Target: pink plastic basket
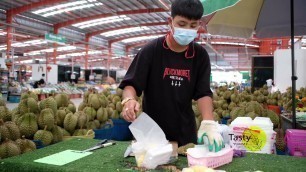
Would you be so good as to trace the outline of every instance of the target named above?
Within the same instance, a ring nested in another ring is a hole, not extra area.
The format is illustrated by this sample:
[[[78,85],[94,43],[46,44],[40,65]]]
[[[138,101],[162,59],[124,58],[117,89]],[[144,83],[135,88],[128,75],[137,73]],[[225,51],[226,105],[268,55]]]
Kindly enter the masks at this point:
[[[199,158],[192,157],[191,155],[187,153],[188,164],[189,166],[200,165],[205,166],[211,168],[215,168],[229,163],[232,162],[233,156],[233,149],[231,148],[227,150],[226,151],[225,153],[219,156],[215,156]]]
[[[302,155],[302,156],[306,157],[306,130],[291,129],[287,129],[285,139],[285,141],[289,150],[290,155],[294,155],[297,153],[301,153]]]

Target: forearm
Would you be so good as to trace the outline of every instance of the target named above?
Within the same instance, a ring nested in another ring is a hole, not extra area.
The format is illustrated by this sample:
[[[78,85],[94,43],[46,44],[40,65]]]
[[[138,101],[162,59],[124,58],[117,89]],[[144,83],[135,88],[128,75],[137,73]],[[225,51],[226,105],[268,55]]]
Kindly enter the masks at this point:
[[[128,98],[132,98],[136,99],[137,97],[135,89],[131,86],[126,86],[123,91],[123,99]]]
[[[214,120],[213,113],[213,109],[212,98],[208,96],[204,96],[206,97],[203,97],[199,99],[198,98],[198,102],[197,100],[199,110],[202,116],[202,119],[205,120]]]

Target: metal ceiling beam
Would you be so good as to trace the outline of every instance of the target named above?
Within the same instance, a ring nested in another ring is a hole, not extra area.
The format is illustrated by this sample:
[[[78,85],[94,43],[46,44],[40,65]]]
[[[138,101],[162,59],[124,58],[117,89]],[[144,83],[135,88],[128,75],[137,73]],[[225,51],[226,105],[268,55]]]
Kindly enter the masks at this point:
[[[157,22],[155,23],[145,23],[134,25],[121,26],[121,27],[112,28],[100,30],[88,33],[86,35],[90,37],[101,34],[107,32],[121,29],[125,29],[139,26],[153,26],[164,25],[168,25],[168,22]]]
[[[44,0],[40,1],[32,3],[15,8],[11,9],[10,9],[6,12],[13,16],[24,12],[29,11],[36,8],[43,6],[50,5],[56,3],[64,2],[68,0]]]
[[[155,8],[153,9],[144,9],[134,10],[124,11],[120,11],[113,13],[109,13],[101,14],[85,17],[78,18],[55,24],[54,27],[55,29],[59,29],[60,28],[69,26],[74,24],[83,22],[91,20],[103,18],[112,16],[117,15],[126,15],[137,14],[150,13],[163,12],[167,12],[169,11],[162,8]]]

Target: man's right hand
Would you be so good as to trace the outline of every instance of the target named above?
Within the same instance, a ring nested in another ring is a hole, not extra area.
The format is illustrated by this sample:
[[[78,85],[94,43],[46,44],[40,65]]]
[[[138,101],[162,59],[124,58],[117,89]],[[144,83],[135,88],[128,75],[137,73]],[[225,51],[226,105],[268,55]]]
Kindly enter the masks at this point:
[[[135,120],[137,116],[136,113],[139,112],[140,108],[140,104],[136,100],[132,99],[133,100],[130,100],[124,104],[122,111],[122,116],[126,121],[131,122]]]

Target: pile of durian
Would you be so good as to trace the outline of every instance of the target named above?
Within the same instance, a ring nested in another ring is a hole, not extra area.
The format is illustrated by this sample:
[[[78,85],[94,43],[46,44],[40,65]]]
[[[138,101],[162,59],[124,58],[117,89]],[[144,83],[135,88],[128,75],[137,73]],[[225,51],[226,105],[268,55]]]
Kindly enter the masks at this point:
[[[16,123],[16,122],[12,121],[12,113],[6,106],[5,102],[1,99],[0,100],[0,159],[8,158],[9,157],[19,155],[36,149],[36,146],[34,142],[30,140],[26,139],[24,135],[22,135],[23,132]]]
[[[279,124],[279,117],[274,111],[264,108],[268,105],[274,105],[281,106],[283,103],[282,94],[278,91],[274,93],[269,93],[267,85],[266,85],[261,88],[257,90],[252,93],[250,88],[247,88],[243,91],[239,93],[239,91],[235,89],[230,89],[226,86],[222,86],[218,88],[214,91],[213,98],[213,105],[214,109],[213,113],[215,121],[221,121],[221,119],[228,119],[226,124],[230,124],[235,118],[240,117],[250,117],[253,119],[258,116],[261,117],[269,117],[273,123],[276,129]],[[197,126],[199,127],[200,122],[202,118],[198,109],[197,110],[197,105],[194,101],[193,105],[193,109],[196,117]]]
[[[0,110],[0,126],[1,140],[5,148],[5,153],[0,152],[0,157],[3,158],[13,156],[36,148],[36,146],[32,140],[40,141],[44,147],[45,146],[62,141],[64,136],[79,135],[84,134],[78,132],[82,129],[85,129],[87,134],[86,127],[82,128],[82,117],[76,110],[75,105],[69,99],[68,95],[64,94],[58,94],[47,98],[39,102],[36,93],[28,91],[28,92],[22,93],[20,102],[16,108],[10,111],[6,108],[4,102],[1,103]],[[16,139],[21,139],[27,143],[20,147],[20,153],[16,150],[12,151],[6,149],[15,146],[7,146],[5,143],[9,143],[11,145]],[[11,130],[5,126],[8,125],[13,126]],[[23,146],[28,145],[30,146]]]
[[[113,125],[111,118],[112,119],[118,119],[122,118],[121,111],[122,113],[122,108],[123,108],[121,104],[122,98],[122,90],[118,88],[114,94],[112,94],[110,89],[105,89],[101,92],[99,93],[94,89],[90,89],[84,93],[83,102],[79,105],[78,110],[78,112],[86,114],[88,121],[85,126],[89,129],[98,129],[103,128],[108,124]],[[141,98],[137,99],[141,105]]]

